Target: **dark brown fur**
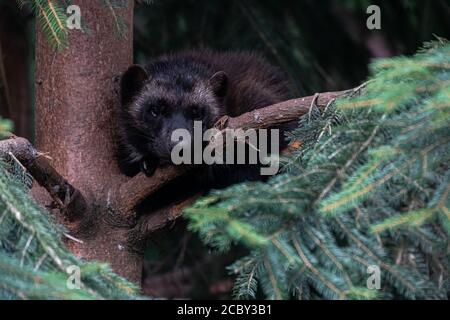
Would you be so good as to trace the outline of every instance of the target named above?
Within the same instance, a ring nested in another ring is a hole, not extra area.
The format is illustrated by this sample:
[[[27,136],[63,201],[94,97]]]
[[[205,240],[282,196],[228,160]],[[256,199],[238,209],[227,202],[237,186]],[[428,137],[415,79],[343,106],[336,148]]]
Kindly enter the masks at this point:
[[[236,116],[255,109],[264,107],[290,98],[287,82],[280,71],[266,62],[256,54],[249,53],[229,52],[221,53],[209,51],[188,51],[163,56],[143,67],[133,66],[123,75],[121,82],[122,107],[120,113],[120,124],[122,131],[122,138],[120,151],[121,167],[126,174],[133,175],[139,171],[138,165],[144,163],[144,172],[150,175],[158,164],[169,159],[171,147],[170,132],[177,128],[190,128],[194,119],[200,117],[204,124],[204,130],[211,127],[222,115]],[[227,167],[224,172],[219,173],[232,176],[241,170],[231,170]],[[232,181],[255,179],[248,177],[232,177]],[[201,115],[197,116],[197,108],[201,110]],[[194,107],[195,115],[191,112]]]
[[[220,53],[209,51],[192,51],[168,56],[168,59],[175,59],[182,57],[207,65],[215,72],[219,71],[223,71],[228,75],[229,83],[228,93],[225,102],[226,114],[234,117],[255,109],[264,107],[290,98],[288,84],[282,72],[277,68],[269,64],[257,54],[242,52],[230,52]]]

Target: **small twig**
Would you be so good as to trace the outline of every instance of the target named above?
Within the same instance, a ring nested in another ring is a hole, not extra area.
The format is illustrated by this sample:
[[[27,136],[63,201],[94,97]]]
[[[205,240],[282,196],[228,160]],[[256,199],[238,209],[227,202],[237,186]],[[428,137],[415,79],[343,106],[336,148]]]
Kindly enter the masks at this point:
[[[23,170],[24,171],[26,172],[27,170],[22,164],[14,155],[12,152],[8,152],[8,154]]]
[[[63,233],[63,235],[69,239],[81,244],[85,243],[81,240],[74,237],[67,233]]]
[[[44,253],[38,260],[33,270],[34,272],[38,271],[40,267],[46,258],[47,258],[48,254],[46,253]]]
[[[53,160],[53,159],[51,156],[50,157],[48,152],[40,152],[38,151],[37,157],[43,157],[49,160]]]
[[[310,105],[308,113],[308,122],[312,121],[311,120],[312,111],[313,109],[316,105],[316,103],[319,97],[319,93],[316,93],[313,98]]]
[[[330,100],[323,111],[323,114],[327,114],[326,113],[331,105],[336,101],[336,98],[334,98]]]
[[[369,80],[363,83],[359,86],[353,89],[352,92],[353,90],[352,94],[356,94],[361,92],[360,91],[364,88],[370,83],[374,81],[374,79],[370,79],[372,80]]]

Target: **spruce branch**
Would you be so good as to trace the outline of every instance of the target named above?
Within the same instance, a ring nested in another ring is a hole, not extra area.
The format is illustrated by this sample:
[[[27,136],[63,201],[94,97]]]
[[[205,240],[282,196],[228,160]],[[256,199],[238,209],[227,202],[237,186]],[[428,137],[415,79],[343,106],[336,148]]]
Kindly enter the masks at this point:
[[[360,95],[348,94],[345,98],[332,101],[319,112],[320,96],[314,95],[308,101],[311,105],[300,119],[298,128],[288,135],[292,141],[302,141],[301,146],[289,155],[281,174],[273,177],[266,183],[246,183],[212,192],[186,211],[190,229],[197,232],[202,240],[211,247],[220,251],[228,251],[235,242],[249,247],[249,255],[235,262],[232,267],[238,278],[234,292],[236,297],[255,296],[255,281],[268,299],[285,297],[294,292],[301,299],[321,298],[328,299],[344,298],[348,299],[407,298],[446,299],[448,291],[441,279],[449,275],[450,263],[448,258],[450,189],[449,180],[450,143],[448,125],[450,117],[449,99],[450,95],[448,61],[450,45],[441,43],[413,57],[401,57],[375,62],[371,67],[375,75]],[[380,269],[382,291],[369,290],[367,284],[369,267]],[[253,238],[262,240],[255,244],[239,234],[242,227],[250,225]]]
[[[66,45],[67,37],[67,30],[65,26],[65,17],[64,12],[62,8],[59,3],[54,0],[32,0],[28,2],[31,4],[31,7],[39,21],[44,32],[49,40],[50,43],[58,49],[62,49]]]
[[[0,245],[0,299],[106,299],[110,298],[123,299],[129,299],[136,298],[137,288],[113,273],[107,265],[94,262],[82,261],[69,252],[62,241],[63,229],[32,200],[26,195],[26,190],[18,180],[12,175],[7,173],[5,165],[0,162]],[[80,289],[72,290],[67,285],[67,279],[70,274],[68,267],[79,266],[84,279],[80,284]],[[3,150],[6,145],[2,145]]]
[[[28,171],[39,184],[47,190],[60,209],[64,214],[68,221],[73,222],[80,220],[87,208],[87,204],[82,194],[54,169],[47,158],[40,153],[33,147],[29,141],[23,138],[14,137],[9,139],[0,141],[0,156],[12,153]]]

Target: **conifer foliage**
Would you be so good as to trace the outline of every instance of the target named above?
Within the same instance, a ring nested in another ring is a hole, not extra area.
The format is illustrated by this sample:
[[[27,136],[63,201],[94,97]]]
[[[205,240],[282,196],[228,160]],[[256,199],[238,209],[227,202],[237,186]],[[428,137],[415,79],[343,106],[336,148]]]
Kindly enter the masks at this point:
[[[29,197],[27,188],[30,184],[30,177],[23,171],[23,167],[12,158],[4,155],[0,165],[0,300],[7,299],[129,299],[136,298],[137,288],[112,272],[109,266],[103,263],[82,261],[74,256],[63,244],[62,239],[66,236],[63,229],[52,220],[49,213],[42,209]],[[11,129],[10,124],[0,118],[0,137],[4,137],[7,130]],[[75,268],[79,268],[80,281],[79,285],[69,277],[75,274]]]
[[[31,8],[37,18],[42,29],[49,41],[49,43],[59,50],[67,45],[67,37],[66,18],[64,10],[62,6],[58,1],[52,0],[17,0],[18,6],[21,8],[27,5]]]
[[[192,230],[199,233],[205,243],[220,251],[227,251],[235,245],[245,245],[249,253],[229,267],[230,272],[236,275],[234,294],[236,298],[265,297],[271,299],[377,299],[409,298],[446,299],[449,293],[450,187],[450,45],[441,39],[427,45],[413,57],[400,57],[375,61],[371,67],[373,78],[351,96],[339,100],[323,110],[312,108],[309,114],[300,119],[298,129],[289,136],[290,141],[302,141],[301,148],[285,159],[283,173],[270,179],[268,183],[247,183],[214,192],[200,200],[186,212]],[[371,289],[367,282],[374,267],[380,270],[380,290]]]
[[[75,3],[71,0],[16,0],[19,7],[29,6],[33,12],[49,42],[53,47],[59,50],[64,49],[68,43],[68,29],[66,24],[67,16],[67,7]],[[125,37],[128,27],[118,13],[116,11],[128,6],[127,1],[120,1],[102,0],[100,2],[104,10],[106,11],[112,16],[117,35],[121,38]],[[86,21],[82,20],[82,29],[88,34],[92,32],[92,27],[87,24]]]

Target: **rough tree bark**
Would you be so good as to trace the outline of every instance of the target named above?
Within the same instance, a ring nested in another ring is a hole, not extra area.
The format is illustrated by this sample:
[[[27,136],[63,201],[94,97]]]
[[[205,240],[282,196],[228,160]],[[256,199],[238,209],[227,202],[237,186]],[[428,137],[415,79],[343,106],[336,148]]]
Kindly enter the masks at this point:
[[[110,207],[114,187],[124,182],[114,159],[114,110],[117,100],[114,90],[114,77],[120,75],[132,62],[133,1],[126,1],[126,7],[115,10],[115,14],[119,15],[127,25],[126,36],[121,38],[115,30],[114,15],[98,1],[82,0],[76,3],[82,8],[82,18],[91,31],[87,32],[75,30],[69,32],[69,46],[60,52],[54,51],[38,26],[36,46],[36,147],[50,156],[53,167],[82,194],[88,205],[87,210],[77,220],[65,221],[74,236],[81,239],[83,243],[68,240],[68,245],[73,252],[81,257],[109,262],[115,271],[136,283],[140,282],[142,257],[127,248],[127,228],[133,220]]]
[[[37,36],[36,61],[36,149],[25,139],[15,137],[0,142],[0,154],[11,153],[24,165],[38,183],[44,187],[58,220],[68,228],[72,237],[67,239],[67,246],[80,257],[108,262],[117,273],[139,284],[141,279],[143,253],[136,244],[136,239],[144,240],[151,234],[179,217],[184,207],[192,203],[199,193],[192,194],[167,206],[137,215],[137,209],[142,201],[187,172],[190,168],[170,166],[158,169],[150,179],[142,174],[129,178],[120,173],[115,158],[115,112],[118,101],[114,88],[115,78],[123,72],[132,61],[132,35],[133,3],[129,1],[127,7],[116,11],[124,20],[128,27],[127,39],[121,39],[111,31],[114,27],[113,16],[98,2],[84,0],[79,2],[84,20],[93,30],[89,35],[79,31],[69,32],[69,47],[58,53],[54,52],[41,32]],[[338,92],[331,92],[287,101],[247,113],[235,118],[225,117],[216,124],[216,128],[264,128],[298,119],[314,106],[325,108],[336,98],[354,90]],[[38,188],[34,188],[34,195],[41,203],[45,201]]]

